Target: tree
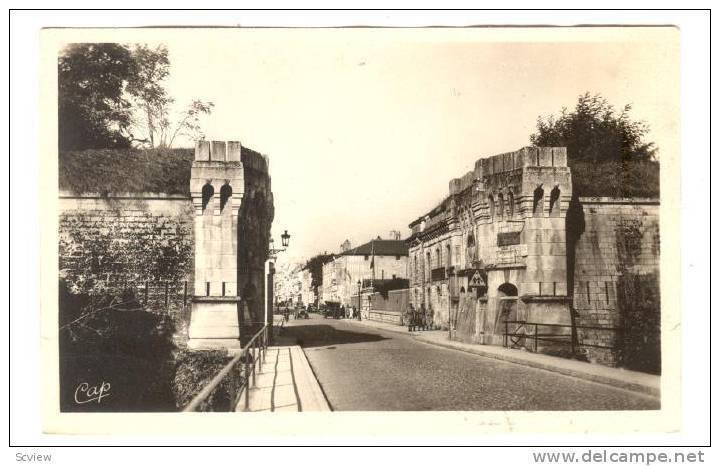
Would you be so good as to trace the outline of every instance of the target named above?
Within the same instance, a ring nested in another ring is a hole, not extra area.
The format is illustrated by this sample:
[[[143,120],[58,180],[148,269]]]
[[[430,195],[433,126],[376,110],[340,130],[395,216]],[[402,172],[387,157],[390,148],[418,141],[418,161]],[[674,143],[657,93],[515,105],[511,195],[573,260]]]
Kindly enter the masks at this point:
[[[169,116],[175,100],[169,95],[165,87],[165,81],[171,71],[167,47],[163,44],[153,48],[143,44],[132,45],[112,44],[74,44],[65,49],[59,59],[59,145],[61,150],[76,150],[127,147],[171,147],[178,136],[185,136],[191,139],[204,139],[200,123],[200,117],[211,113],[214,104],[195,99],[173,119]]]
[[[131,104],[123,95],[125,85],[131,77],[135,70],[132,52],[125,46],[120,44],[104,43],[102,44],[72,44],[61,53],[58,63],[58,90],[59,146],[61,150],[69,150],[95,148],[129,147],[130,141],[123,133],[131,123]]]
[[[147,143],[151,147],[156,147],[156,137],[162,140],[170,124],[168,118],[168,106],[172,104],[174,100],[168,95],[166,90],[163,86],[163,82],[169,74],[170,65],[167,47],[161,44],[153,49],[144,44],[135,46],[132,52],[134,69],[126,90],[135,103],[137,110],[137,115],[133,125],[145,127],[147,139],[137,139],[130,133],[130,138],[137,142]]]
[[[175,129],[167,143],[167,147],[171,147],[177,136],[184,136],[191,140],[203,140],[205,136],[200,123],[200,117],[211,113],[214,106],[213,102],[204,102],[200,100],[193,100],[184,111],[180,113]]]
[[[573,195],[578,196],[659,197],[659,165],[655,158],[657,149],[654,143],[644,141],[649,129],[645,122],[633,120],[630,116],[631,104],[626,104],[619,113],[603,96],[586,93],[579,96],[574,111],[570,112],[564,107],[558,117],[550,115],[537,118],[537,131],[530,136],[531,143],[537,146],[567,146],[568,166],[572,169],[573,181]]]
[[[645,122],[630,119],[631,104],[626,104],[619,113],[600,94],[592,95],[587,92],[579,96],[574,112],[569,112],[563,107],[559,116],[537,117],[537,133],[530,135],[530,141],[536,146],[566,146],[568,153],[568,158],[577,161],[590,161],[594,163],[609,161],[623,161],[654,160],[656,151],[654,143],[643,141],[649,130]]]

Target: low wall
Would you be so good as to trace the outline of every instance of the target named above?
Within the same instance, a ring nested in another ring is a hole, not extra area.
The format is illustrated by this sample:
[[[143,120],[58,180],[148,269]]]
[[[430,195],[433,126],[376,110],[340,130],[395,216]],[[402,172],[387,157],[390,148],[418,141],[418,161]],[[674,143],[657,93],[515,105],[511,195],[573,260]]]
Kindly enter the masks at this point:
[[[370,320],[374,320],[391,323],[399,325],[403,325],[403,321],[402,317],[406,311],[409,301],[409,289],[396,290],[388,291],[386,296],[378,292],[372,293],[369,297],[370,307],[367,311],[366,318]],[[355,303],[357,298],[355,294]]]
[[[399,312],[376,310],[370,310],[368,313],[368,320],[383,322],[398,325],[404,325],[403,314]]]

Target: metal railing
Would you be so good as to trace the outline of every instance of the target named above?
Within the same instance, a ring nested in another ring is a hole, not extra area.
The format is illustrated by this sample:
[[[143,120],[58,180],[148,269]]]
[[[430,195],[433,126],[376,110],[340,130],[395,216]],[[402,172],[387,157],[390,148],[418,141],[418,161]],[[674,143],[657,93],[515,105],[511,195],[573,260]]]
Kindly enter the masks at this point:
[[[193,399],[183,410],[183,412],[206,411],[210,408],[210,399],[217,390],[227,383],[227,391],[229,395],[228,411],[235,411],[240,402],[243,395],[245,396],[244,407],[247,411],[249,404],[249,389],[255,386],[256,373],[260,371],[265,360],[267,347],[272,335],[272,324],[264,325],[240,351]]]
[[[582,347],[615,350],[616,346],[601,345],[586,343],[580,343],[577,334],[577,330],[604,331],[619,333],[622,329],[614,327],[588,326],[564,324],[548,324],[532,322],[511,320],[504,321],[505,327],[503,339],[503,346],[507,348],[527,347],[525,344],[527,339],[532,340],[532,348],[535,353],[538,349],[538,342],[550,342],[556,344],[564,344],[570,346],[572,354],[575,354],[577,348]],[[570,333],[563,334],[553,333],[540,333],[538,327],[561,328],[565,328],[570,329]],[[511,333],[510,329],[510,324],[518,326]],[[529,332],[530,328],[534,331]]]

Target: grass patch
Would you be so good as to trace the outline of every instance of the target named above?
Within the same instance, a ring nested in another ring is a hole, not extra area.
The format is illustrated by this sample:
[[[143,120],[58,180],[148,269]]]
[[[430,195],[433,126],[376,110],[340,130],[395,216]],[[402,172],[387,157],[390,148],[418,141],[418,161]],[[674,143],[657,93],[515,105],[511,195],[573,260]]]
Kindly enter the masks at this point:
[[[574,195],[592,197],[645,197],[658,198],[660,193],[659,176],[659,163],[651,161],[613,162],[594,163],[585,161],[577,161],[569,160],[568,164],[571,170]]]
[[[91,192],[106,195],[113,192],[145,192],[189,195],[189,183],[191,166],[194,159],[194,149],[152,149],[148,150],[126,149],[92,149],[90,150],[63,152],[59,153],[59,186],[61,190],[67,190],[78,194]]]

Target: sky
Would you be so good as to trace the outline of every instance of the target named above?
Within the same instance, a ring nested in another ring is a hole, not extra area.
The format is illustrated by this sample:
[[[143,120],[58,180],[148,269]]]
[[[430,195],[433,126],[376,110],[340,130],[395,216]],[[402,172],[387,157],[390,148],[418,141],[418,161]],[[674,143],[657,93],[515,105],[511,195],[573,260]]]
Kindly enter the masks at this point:
[[[379,235],[387,238],[392,229],[408,235],[408,224],[437,205],[447,194],[449,180],[470,171],[477,159],[527,146],[539,115],[557,114],[563,106],[572,108],[580,93],[600,93],[618,108],[633,103],[632,118],[646,121],[651,129],[648,138],[659,146],[658,160],[678,155],[679,95],[678,34],[674,28],[535,28],[421,29],[352,29],[320,30],[187,30],[148,37],[167,44],[172,68],[165,87],[181,106],[197,98],[215,103],[214,112],[202,122],[208,140],[235,140],[269,156],[275,205],[273,229],[276,245],[285,229],[291,234],[290,249],[279,257],[284,261],[302,261],[321,251],[336,252],[346,238],[354,247]],[[191,146],[191,141],[180,141],[179,146]]]

